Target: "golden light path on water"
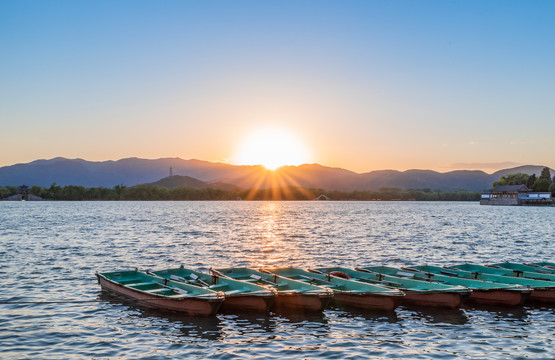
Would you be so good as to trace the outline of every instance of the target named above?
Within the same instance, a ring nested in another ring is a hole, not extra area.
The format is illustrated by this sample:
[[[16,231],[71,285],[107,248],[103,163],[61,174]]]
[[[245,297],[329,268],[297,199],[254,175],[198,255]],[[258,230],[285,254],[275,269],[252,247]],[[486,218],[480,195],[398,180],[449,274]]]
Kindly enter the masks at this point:
[[[279,235],[283,228],[285,222],[284,217],[284,209],[282,203],[278,202],[267,202],[262,205],[261,209],[261,221],[255,228],[259,234],[259,243],[254,245],[259,247],[262,257],[256,265],[261,268],[270,268],[276,264],[281,263],[287,259],[295,256],[298,248],[292,244],[285,244],[283,237]]]

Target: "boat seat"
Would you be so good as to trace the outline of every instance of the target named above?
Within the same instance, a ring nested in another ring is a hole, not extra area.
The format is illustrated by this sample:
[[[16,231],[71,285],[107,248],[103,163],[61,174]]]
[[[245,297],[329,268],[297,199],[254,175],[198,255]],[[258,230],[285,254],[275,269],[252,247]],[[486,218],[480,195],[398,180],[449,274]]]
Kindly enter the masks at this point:
[[[147,285],[152,285],[157,283],[151,282],[138,282],[140,283],[136,283],[124,284],[127,286],[133,287]]]
[[[226,291],[225,294],[226,296],[241,292],[243,290],[229,290],[231,291]]]
[[[169,279],[174,281],[183,282],[189,282],[186,279],[180,276],[179,276],[172,274]]]
[[[118,281],[118,283],[124,285],[128,285],[136,283],[139,283],[143,280],[139,279],[130,279],[126,280]]]
[[[170,288],[168,289],[170,289],[174,292],[182,295],[184,294],[188,294],[188,291],[180,288],[172,287]]]
[[[163,287],[159,288],[146,290],[141,290],[143,291],[151,293],[154,293],[163,291],[167,291],[169,289],[165,287]]]

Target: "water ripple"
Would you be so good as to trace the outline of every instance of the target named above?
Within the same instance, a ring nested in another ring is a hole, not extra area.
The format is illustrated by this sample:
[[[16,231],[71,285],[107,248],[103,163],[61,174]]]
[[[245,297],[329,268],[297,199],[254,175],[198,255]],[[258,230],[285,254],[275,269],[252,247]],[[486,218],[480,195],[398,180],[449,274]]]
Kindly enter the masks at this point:
[[[321,314],[308,316],[273,314],[255,316],[222,314],[208,318],[193,318],[147,310],[100,291],[93,272],[129,268],[160,268],[182,264],[204,270],[212,266],[297,266],[308,267],[330,265],[354,266],[378,264],[409,265],[426,263],[440,265],[465,261],[483,263],[487,262],[553,260],[555,241],[554,208],[514,207],[483,207],[469,203],[337,202],[72,202],[16,203],[0,202],[0,299],[14,301],[54,301],[91,299],[99,302],[71,304],[0,304],[0,331],[1,357],[6,359],[27,358],[55,359],[126,358],[154,359],[181,358],[241,359],[247,357],[280,358],[410,358],[415,359],[554,358],[555,310],[551,307],[526,307],[514,309],[480,308],[467,307],[454,310],[423,310],[401,307],[389,314],[328,309]]]

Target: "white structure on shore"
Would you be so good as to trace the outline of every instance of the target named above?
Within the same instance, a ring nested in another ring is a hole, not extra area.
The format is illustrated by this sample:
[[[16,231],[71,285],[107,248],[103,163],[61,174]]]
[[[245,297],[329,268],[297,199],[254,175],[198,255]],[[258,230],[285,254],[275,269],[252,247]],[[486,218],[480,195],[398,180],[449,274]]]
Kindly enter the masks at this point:
[[[498,186],[493,189],[486,192],[481,195],[480,205],[545,205],[553,203],[551,192],[533,192],[533,190],[524,185],[505,185],[501,186]]]

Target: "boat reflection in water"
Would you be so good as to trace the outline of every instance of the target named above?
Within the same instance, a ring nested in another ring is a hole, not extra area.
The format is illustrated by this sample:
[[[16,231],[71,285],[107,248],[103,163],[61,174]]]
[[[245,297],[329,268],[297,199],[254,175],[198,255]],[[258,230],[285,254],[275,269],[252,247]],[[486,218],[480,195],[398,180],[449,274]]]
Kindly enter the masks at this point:
[[[305,331],[309,333],[311,337],[327,337],[331,332],[331,331],[327,313],[320,312],[308,313],[280,312],[279,314],[275,314],[275,325],[274,329],[275,333],[286,332],[293,330],[298,331]]]
[[[474,305],[466,307],[467,311],[472,311],[472,316],[479,316],[490,317],[494,321],[498,321],[523,323],[529,323],[530,315],[529,309],[534,308],[529,306],[523,307],[510,308],[502,307],[497,307],[478,305]]]
[[[397,310],[393,312],[386,312],[379,310],[371,310],[352,308],[345,309],[344,307],[334,306],[325,312],[326,319],[330,322],[343,322],[348,323],[353,320],[358,321],[363,321],[366,323],[381,323],[394,324],[399,321]]]
[[[411,308],[402,309],[400,315],[402,317],[407,317],[425,323],[459,325],[467,324],[469,320],[464,310],[460,308],[449,309],[445,308],[429,307],[416,308],[410,307]]]
[[[118,304],[122,306],[121,315],[115,322],[131,322],[137,327],[143,329],[151,327],[158,329],[160,333],[167,332],[169,328],[177,330],[171,333],[177,335],[173,341],[179,342],[179,339],[187,338],[189,340],[193,339],[218,340],[222,340],[222,322],[220,318],[216,316],[201,317],[195,316],[189,316],[174,312],[152,309],[141,306],[137,306],[136,302],[129,298],[120,296],[119,295],[104,291],[99,295],[99,299],[106,301],[114,305]],[[106,319],[110,326],[114,326],[114,319],[110,317]],[[115,310],[112,307],[111,311]]]
[[[256,342],[267,342],[292,331],[306,331],[312,337],[325,337],[331,332],[327,315],[321,312],[313,313],[284,313],[250,314],[246,313],[228,314],[219,314],[215,316],[205,317],[189,316],[173,312],[147,308],[139,305],[132,299],[108,292],[102,291],[98,298],[110,305],[109,311],[113,313],[106,317],[106,326],[113,327],[124,327],[131,324],[142,332],[147,330],[163,334],[174,344],[186,344],[203,340],[214,340],[245,344],[252,343],[256,338]],[[113,311],[119,313],[114,317]]]

